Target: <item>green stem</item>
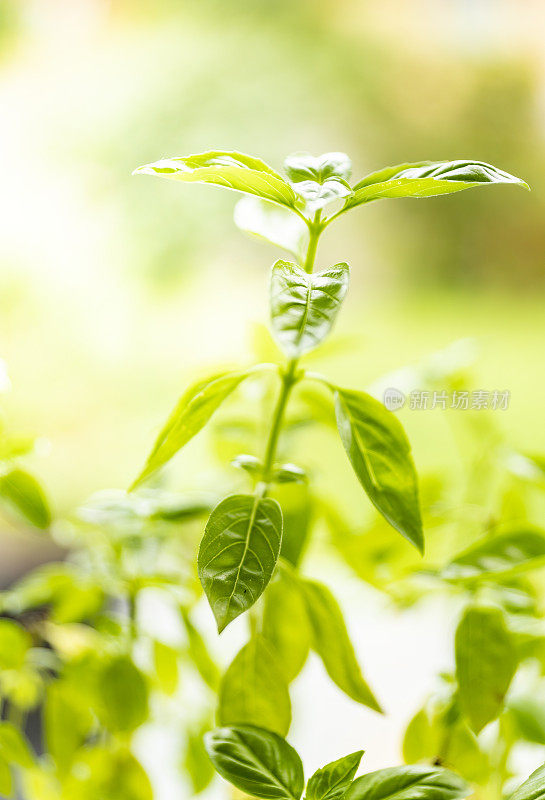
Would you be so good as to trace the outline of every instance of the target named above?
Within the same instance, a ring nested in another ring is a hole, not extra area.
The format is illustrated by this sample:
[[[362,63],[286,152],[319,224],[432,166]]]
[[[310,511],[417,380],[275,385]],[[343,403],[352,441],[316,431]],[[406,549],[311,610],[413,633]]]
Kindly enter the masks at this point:
[[[321,212],[319,209],[315,214],[313,221],[307,223],[308,225],[310,235],[308,248],[304,265],[304,268],[307,273],[311,273],[313,269],[319,238],[323,230],[323,225],[320,220],[321,216]]]
[[[262,480],[256,489],[261,496],[265,496],[272,481],[272,472],[279,438],[286,408],[292,388],[297,382],[299,378],[297,374],[298,358],[292,358],[288,363],[285,370],[281,373],[282,385],[273,414],[273,418],[263,460],[263,469]],[[313,269],[319,238],[323,228],[321,220],[321,211],[317,210],[312,221],[307,221],[310,235],[304,266],[306,272],[311,273]]]
[[[287,368],[282,374],[282,385],[273,414],[273,418],[263,461],[263,480],[265,484],[264,491],[266,491],[271,480],[271,473],[274,463],[278,441],[281,430],[283,419],[289,396],[294,385],[297,381],[296,372],[298,360],[299,359],[295,358],[289,361]]]

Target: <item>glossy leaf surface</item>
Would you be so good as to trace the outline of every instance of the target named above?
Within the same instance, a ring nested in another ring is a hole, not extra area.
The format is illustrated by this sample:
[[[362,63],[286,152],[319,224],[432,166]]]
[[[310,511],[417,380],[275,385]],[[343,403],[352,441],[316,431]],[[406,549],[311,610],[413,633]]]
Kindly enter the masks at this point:
[[[516,669],[517,661],[513,642],[505,624],[502,613],[499,609],[474,606],[466,610],[456,630],[455,641],[456,676],[458,682],[459,704],[476,734],[488,723],[496,718],[502,709],[504,699]]]
[[[418,495],[417,478],[408,440],[402,426],[396,416],[368,394],[338,388],[335,393],[335,404],[338,430],[343,444],[356,475],[371,501],[390,524],[422,552],[424,547],[424,542]]]
[[[328,764],[314,773],[308,782],[306,796],[308,800],[340,800],[353,780],[360,763],[364,751],[360,750]]]
[[[282,736],[287,734],[291,721],[291,706],[288,688],[280,660],[271,646],[263,636],[255,635],[238,653],[224,675],[219,691],[218,721],[220,725],[253,725],[265,728]]]
[[[250,371],[245,371],[217,375],[194,384],[183,394],[159,435],[143,470],[131,488],[136,488],[158,469],[163,466],[205,426],[215,411],[243,380],[249,376]]]
[[[305,152],[299,152],[291,155],[286,158],[284,165],[287,174],[297,194],[303,198],[308,211],[313,212],[322,208],[331,201],[344,198],[351,195],[352,191],[347,181],[351,173],[351,161],[346,154],[338,152],[326,153],[317,157]]]
[[[451,193],[486,184],[509,183],[529,188],[524,181],[485,162],[458,160],[439,162],[421,162],[413,165],[403,164],[381,170],[365,178],[353,187],[354,195],[347,200],[345,208],[350,208],[374,200],[383,198],[428,197]]]
[[[159,176],[184,182],[192,182],[207,183],[248,194],[257,196],[269,201],[290,207],[295,205],[295,194],[290,185],[276,172],[262,160],[233,151],[210,151],[201,154],[163,159],[137,168],[133,174],[146,174]]]
[[[320,657],[329,676],[342,691],[354,700],[377,711],[381,711],[378,703],[363,676],[347,631],[340,607],[330,591],[323,585],[315,581],[301,580],[301,586],[307,606],[307,613],[312,627],[312,645]]]
[[[373,772],[356,779],[349,788],[344,796],[345,800],[387,800],[391,798],[397,800],[452,800],[469,795],[469,786],[460,778],[450,771],[437,767],[432,767],[424,765],[409,765],[399,767],[387,768]]]
[[[261,499],[252,495],[231,495],[216,506],[209,518],[201,544],[198,557],[199,576],[213,612],[220,632],[234,619],[249,608],[263,592],[271,577],[279,555],[282,536],[282,514],[279,504],[271,499]]]
[[[270,296],[271,300],[271,319],[274,336],[290,358],[298,357],[312,350],[320,344],[330,332],[348,288],[349,278],[349,268],[347,264],[341,263],[320,273],[307,273],[295,264],[285,261],[277,261],[272,269]]]
[[[205,747],[218,773],[241,791],[264,800],[299,800],[304,786],[304,779],[302,763],[296,751],[281,737],[271,732],[257,727],[245,726],[219,728],[205,735]]]

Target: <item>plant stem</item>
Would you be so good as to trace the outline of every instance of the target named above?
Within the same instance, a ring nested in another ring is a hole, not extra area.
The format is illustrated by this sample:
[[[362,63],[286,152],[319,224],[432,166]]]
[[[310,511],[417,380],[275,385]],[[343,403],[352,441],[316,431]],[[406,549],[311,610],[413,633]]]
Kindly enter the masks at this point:
[[[298,380],[297,372],[298,358],[292,358],[288,363],[285,369],[281,374],[282,384],[273,414],[272,423],[263,460],[263,473],[262,480],[256,490],[264,497],[272,480],[272,474],[278,441],[282,426],[283,419],[289,397],[292,389]],[[311,273],[313,269],[319,238],[323,228],[321,221],[321,211],[317,210],[313,220],[308,222],[310,237],[304,265],[305,272]]]
[[[282,374],[282,385],[273,414],[273,418],[263,462],[263,480],[266,485],[265,491],[271,480],[271,470],[272,470],[284,414],[291,390],[297,380],[296,375],[296,371],[298,360],[295,358],[289,361],[287,368]]]
[[[313,221],[307,223],[308,225],[310,235],[308,248],[304,265],[304,268],[307,273],[312,273],[317,249],[317,247],[319,238],[323,230],[323,226],[320,220],[321,216],[321,212],[319,209],[315,214]]]

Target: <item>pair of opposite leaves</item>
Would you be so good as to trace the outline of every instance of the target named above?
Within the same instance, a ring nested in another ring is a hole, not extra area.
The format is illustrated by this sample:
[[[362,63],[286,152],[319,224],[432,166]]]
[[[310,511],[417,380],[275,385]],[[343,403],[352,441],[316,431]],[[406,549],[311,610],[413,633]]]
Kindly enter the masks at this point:
[[[307,154],[295,154],[286,160],[287,181],[261,160],[236,152],[214,151],[183,158],[166,159],[140,168],[135,172],[158,175],[183,181],[211,183],[251,195],[260,203],[279,205],[290,215],[294,213],[311,229],[311,217],[333,200],[344,200],[344,205],[336,215],[360,204],[384,197],[423,197],[453,192],[487,183],[526,183],[482,161],[426,162],[399,165],[371,174],[350,188],[351,160],[343,153],[330,153],[315,159]],[[199,574],[221,632],[233,618],[249,608],[264,591],[278,559],[282,535],[282,513],[277,501],[255,495],[233,495],[222,501],[211,514],[199,552]],[[352,465],[368,496],[389,522],[420,550],[424,549],[415,471],[408,441],[398,420],[370,395],[341,389],[325,382],[334,393],[339,433]],[[325,272],[309,275],[296,265],[281,261],[273,267],[271,302],[272,327],[287,356],[294,360],[318,345],[330,330],[348,286],[348,265],[340,264]],[[259,367],[249,371],[219,375],[198,384],[185,393],[161,432],[136,486],[168,460],[203,427],[220,404],[240,383]],[[263,235],[263,228],[254,230],[251,218],[245,229]],[[272,242],[280,244],[272,234],[267,236]]]
[[[205,735],[205,746],[217,772],[241,791],[262,800],[300,800],[305,784],[302,762],[297,752],[281,737],[261,728],[250,726],[234,726],[216,729]],[[464,780],[448,770],[441,767],[418,764],[383,769],[354,778],[364,751],[358,751],[328,764],[316,772],[309,780],[306,787],[306,800],[413,800],[457,800],[470,794],[470,788]],[[543,800],[545,796],[545,765],[535,771],[511,796],[510,800]]]

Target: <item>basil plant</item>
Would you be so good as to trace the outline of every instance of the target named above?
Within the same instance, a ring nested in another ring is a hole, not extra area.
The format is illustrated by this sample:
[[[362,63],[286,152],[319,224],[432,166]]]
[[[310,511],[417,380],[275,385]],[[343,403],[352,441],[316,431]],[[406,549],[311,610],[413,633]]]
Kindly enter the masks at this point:
[[[397,164],[351,182],[351,161],[344,153],[327,153],[317,158],[300,152],[286,158],[284,176],[259,159],[235,152],[216,151],[166,159],[138,168],[135,172],[187,183],[208,183],[244,194],[235,207],[236,226],[279,247],[290,255],[275,262],[270,271],[270,330],[283,356],[279,364],[263,363],[210,376],[187,389],[161,431],[133,490],[153,478],[210,420],[220,405],[246,381],[270,381],[271,370],[277,381],[275,401],[265,420],[266,436],[248,452],[235,454],[233,464],[247,472],[250,491],[222,498],[208,517],[198,555],[198,574],[220,633],[238,616],[250,611],[250,637],[224,674],[219,691],[217,718],[223,728],[208,739],[209,752],[218,771],[242,790],[258,797],[300,798],[303,788],[302,768],[294,751],[283,741],[291,722],[289,684],[302,669],[311,648],[319,655],[330,678],[352,699],[378,712],[382,710],[356,659],[340,608],[328,587],[302,574],[301,564],[311,524],[282,501],[285,484],[312,484],[303,467],[279,457],[290,431],[289,405],[307,399],[307,413],[317,424],[333,421],[353,471],[382,523],[413,546],[418,554],[424,553],[423,518],[416,472],[409,443],[399,420],[369,393],[340,385],[307,368],[308,357],[331,333],[349,288],[350,266],[343,262],[314,271],[320,235],[339,217],[360,206],[382,198],[431,197],[492,184],[509,183],[529,188],[524,181],[484,162],[462,160]],[[497,716],[515,667],[511,653],[501,648],[503,625],[496,609],[468,607],[458,631],[456,649],[457,678],[460,688],[455,711],[468,721],[468,738]],[[465,783],[438,768],[408,767],[371,773],[349,786],[362,754],[356,754],[327,766],[309,781],[306,794],[321,798],[353,794],[388,796],[418,788],[419,795],[464,796]],[[482,637],[496,644],[493,657],[502,662],[502,670],[491,669],[475,683],[463,651],[479,650]],[[341,515],[314,497],[315,505],[331,530],[340,552],[350,561],[350,537]],[[424,747],[417,731],[415,748],[407,738],[406,752],[420,758],[434,758],[434,749]],[[373,530],[366,536],[367,573],[360,576],[378,586],[371,573]],[[451,585],[448,571],[435,576],[445,586]],[[403,576],[419,574],[403,560]],[[321,402],[316,406],[316,386],[322,387]],[[383,568],[384,551],[376,549]],[[472,698],[464,688],[470,682]]]
[[[130,491],[101,491],[67,519],[55,519],[36,480],[20,466],[27,446],[0,430],[0,500],[31,527],[48,531],[68,555],[61,562],[38,568],[0,595],[0,693],[4,711],[0,726],[0,794],[32,800],[153,800],[154,789],[138,747],[139,732],[147,723],[166,725],[183,743],[183,771],[193,795],[205,789],[216,771],[242,793],[267,800],[387,800],[457,800],[477,790],[483,798],[501,798],[510,784],[509,755],[519,740],[545,744],[545,723],[527,694],[510,694],[510,685],[536,661],[544,667],[535,678],[537,693],[544,691],[545,653],[538,584],[525,576],[545,561],[545,536],[523,512],[522,473],[545,488],[545,460],[514,451],[506,464],[506,445],[495,430],[472,428],[478,453],[462,495],[452,503],[437,476],[417,478],[409,442],[399,419],[376,399],[376,391],[343,386],[311,369],[313,355],[330,335],[349,289],[350,266],[343,262],[315,271],[320,237],[339,216],[380,198],[431,197],[495,183],[527,184],[494,166],[474,161],[421,162],[384,168],[353,183],[349,158],[344,153],[294,154],[286,159],[284,176],[261,160],[236,152],[215,151],[146,165],[135,171],[189,183],[207,183],[242,193],[234,211],[237,227],[282,249],[270,272],[270,333],[276,343],[257,364],[215,373],[187,388],[167,420]],[[453,646],[455,672],[441,676],[440,688],[409,723],[404,739],[404,764],[357,776],[363,750],[341,757],[316,771],[306,783],[300,757],[286,740],[292,718],[290,686],[314,650],[332,682],[352,700],[379,714],[383,709],[357,658],[342,611],[330,587],[304,573],[304,557],[311,540],[325,533],[330,548],[364,581],[402,607],[430,594],[464,600]],[[336,432],[372,514],[370,526],[357,531],[343,508],[321,493],[307,463],[294,463],[293,435],[308,424]],[[246,490],[222,495],[214,485],[205,496],[168,492],[157,485],[168,463],[207,426],[219,457],[241,471]],[[244,614],[248,623],[246,640],[222,675],[201,629],[196,608],[205,594],[219,633]],[[145,603],[159,592],[170,610],[178,634],[172,638],[145,623]],[[542,767],[514,792],[513,800],[545,800],[545,779]],[[441,380],[458,388],[464,379],[453,354],[441,354]],[[437,357],[418,369],[422,387],[437,379]],[[505,492],[491,501],[484,477],[495,471]],[[506,532],[489,524],[492,517],[511,523]],[[251,383],[260,390],[244,398],[243,388]],[[243,413],[223,415],[234,403]],[[187,684],[191,699],[180,699]]]

